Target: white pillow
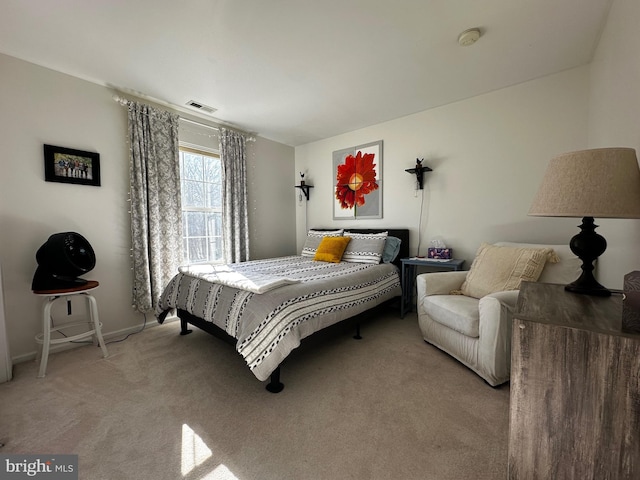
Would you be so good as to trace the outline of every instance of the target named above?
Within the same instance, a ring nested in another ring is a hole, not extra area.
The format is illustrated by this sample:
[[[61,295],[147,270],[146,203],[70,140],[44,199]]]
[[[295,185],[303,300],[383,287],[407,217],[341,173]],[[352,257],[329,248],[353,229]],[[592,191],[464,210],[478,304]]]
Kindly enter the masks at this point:
[[[482,243],[476,254],[466,278],[461,287],[460,291],[464,295],[476,298],[481,298],[491,293],[519,289],[522,281],[537,281],[541,274],[546,262],[555,263],[559,261],[557,256],[552,248],[532,248],[500,246]]]

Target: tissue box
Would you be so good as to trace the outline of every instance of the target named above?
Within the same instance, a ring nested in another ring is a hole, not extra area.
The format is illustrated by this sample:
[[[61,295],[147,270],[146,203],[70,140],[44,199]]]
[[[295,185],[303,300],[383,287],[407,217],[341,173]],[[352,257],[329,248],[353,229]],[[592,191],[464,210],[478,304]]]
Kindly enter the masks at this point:
[[[433,248],[429,247],[428,250],[428,258],[439,259],[452,259],[452,248]]]

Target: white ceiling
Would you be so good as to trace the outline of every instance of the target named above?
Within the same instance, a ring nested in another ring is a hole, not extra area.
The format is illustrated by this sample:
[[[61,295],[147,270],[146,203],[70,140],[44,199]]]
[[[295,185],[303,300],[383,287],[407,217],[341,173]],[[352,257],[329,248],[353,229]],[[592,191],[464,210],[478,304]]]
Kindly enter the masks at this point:
[[[216,108],[213,118],[279,142],[294,146],[322,139],[589,63],[607,18],[611,0],[140,0],[1,0],[0,5],[0,52],[72,75],[180,107],[191,99]],[[456,42],[460,31],[479,26],[483,36],[472,46],[462,47]]]

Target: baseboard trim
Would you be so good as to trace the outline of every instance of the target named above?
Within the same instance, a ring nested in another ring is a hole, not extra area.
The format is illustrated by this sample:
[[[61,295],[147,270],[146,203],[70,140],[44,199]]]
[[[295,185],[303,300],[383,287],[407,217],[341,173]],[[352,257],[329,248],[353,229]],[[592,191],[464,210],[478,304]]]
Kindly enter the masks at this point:
[[[111,332],[103,332],[103,337],[107,345],[111,340],[115,340],[121,337],[123,339],[128,335],[137,333],[142,331],[143,329],[154,328],[160,325],[153,316],[153,321],[142,322],[136,325],[115,331]],[[72,349],[87,345],[87,343],[66,343],[53,346],[50,349],[50,354]],[[36,360],[37,352],[35,349],[34,351],[17,356],[11,358],[14,365],[19,363]],[[171,323],[180,319],[176,316],[168,316],[163,323]]]

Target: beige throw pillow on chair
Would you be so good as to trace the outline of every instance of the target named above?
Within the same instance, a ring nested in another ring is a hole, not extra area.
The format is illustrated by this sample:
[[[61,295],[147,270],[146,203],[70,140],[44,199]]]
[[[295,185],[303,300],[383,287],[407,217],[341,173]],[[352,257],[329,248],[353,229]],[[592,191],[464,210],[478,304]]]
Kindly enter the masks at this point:
[[[480,299],[488,294],[503,291],[519,289],[522,281],[537,281],[541,274],[547,261],[554,263],[560,261],[552,248],[534,248],[499,246],[483,243],[478,250],[469,272],[459,292],[453,292]]]

